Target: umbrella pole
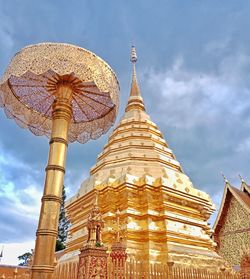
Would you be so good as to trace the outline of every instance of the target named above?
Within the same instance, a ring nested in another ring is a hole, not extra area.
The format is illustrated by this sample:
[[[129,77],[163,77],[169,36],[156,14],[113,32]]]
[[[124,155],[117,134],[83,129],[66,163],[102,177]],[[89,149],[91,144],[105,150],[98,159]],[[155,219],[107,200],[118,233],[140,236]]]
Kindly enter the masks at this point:
[[[62,187],[64,182],[65,166],[68,142],[68,131],[69,125],[72,115],[71,98],[72,100],[72,91],[70,84],[61,82],[58,86],[56,95],[56,99],[53,105],[52,120],[52,128],[48,164],[46,168],[46,175],[41,207],[35,247],[35,251],[33,263],[31,270],[32,270],[31,279],[51,279],[54,271],[55,248],[58,232],[58,224],[60,209],[62,194]]]

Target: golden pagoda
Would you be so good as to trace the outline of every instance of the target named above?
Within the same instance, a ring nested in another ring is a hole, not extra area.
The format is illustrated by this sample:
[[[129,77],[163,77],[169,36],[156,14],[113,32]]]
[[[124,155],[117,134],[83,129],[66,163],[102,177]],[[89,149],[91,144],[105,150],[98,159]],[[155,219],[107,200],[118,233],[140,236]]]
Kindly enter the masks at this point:
[[[72,225],[69,230],[66,252],[59,260],[59,264],[77,264],[79,251],[87,240],[87,223],[89,214],[95,202],[95,198],[98,190],[98,205],[102,214],[105,225],[103,232],[103,242],[110,249],[115,240],[118,229],[127,249],[128,259],[149,263],[160,263],[164,264],[170,261],[177,265],[182,265],[218,270],[224,264],[224,260],[215,252],[215,243],[210,237],[212,231],[207,221],[215,208],[208,194],[195,188],[189,178],[184,172],[157,126],[150,118],[145,109],[144,103],[137,80],[135,64],[137,60],[135,48],[132,46],[131,59],[133,66],[132,82],[129,99],[124,114],[117,126],[109,137],[108,142],[98,156],[96,164],[91,168],[89,178],[83,182],[78,192],[66,202],[66,208],[68,217]],[[116,211],[119,211],[119,226],[117,221]]]

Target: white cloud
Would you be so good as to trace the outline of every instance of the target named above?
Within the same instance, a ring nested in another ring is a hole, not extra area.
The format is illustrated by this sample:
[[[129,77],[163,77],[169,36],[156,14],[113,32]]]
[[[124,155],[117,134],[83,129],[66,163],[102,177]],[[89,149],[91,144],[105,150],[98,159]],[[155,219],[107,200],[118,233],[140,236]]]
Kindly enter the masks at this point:
[[[26,172],[35,172],[35,170],[30,170],[31,167],[17,160],[12,156],[5,154],[0,156],[0,196],[6,199],[9,203],[13,205],[9,210],[19,216],[32,219],[37,220],[39,212],[40,207],[41,191],[39,188],[31,178],[27,177],[25,185],[15,185],[11,180],[10,182],[6,176],[5,170],[12,171],[13,168],[15,168],[14,171],[18,168],[21,177],[21,172],[25,173]]]
[[[31,249],[34,249],[35,243],[34,241],[26,241],[28,242],[16,243],[0,243],[0,249],[3,247],[3,253],[3,257],[1,260],[1,264],[12,265],[18,265],[19,262],[17,257],[27,252],[31,252]],[[2,250],[0,250],[0,253],[2,251]]]
[[[232,57],[225,58],[218,67],[217,73],[208,73],[191,71],[185,68],[185,64],[182,57],[178,57],[172,66],[164,72],[157,72],[151,69],[145,74],[145,80],[146,86],[150,88],[154,98],[160,98],[157,107],[160,111],[168,110],[168,122],[178,127],[189,128],[205,122],[216,122],[218,118],[225,117],[224,113],[237,116],[250,107],[250,89],[244,84],[242,84],[242,77],[245,67],[250,65],[250,56],[243,54],[239,54]],[[244,96],[245,98],[243,103]]]
[[[0,192],[0,197],[2,196],[10,202],[11,202],[13,206],[10,210],[21,217],[29,218],[32,219],[37,220],[40,208],[41,192],[36,189],[38,188],[33,185],[30,185],[24,188],[19,190],[15,189],[13,183],[9,182],[6,184],[2,184],[0,180],[1,191]],[[26,203],[22,199],[29,200],[29,201],[30,202]]]

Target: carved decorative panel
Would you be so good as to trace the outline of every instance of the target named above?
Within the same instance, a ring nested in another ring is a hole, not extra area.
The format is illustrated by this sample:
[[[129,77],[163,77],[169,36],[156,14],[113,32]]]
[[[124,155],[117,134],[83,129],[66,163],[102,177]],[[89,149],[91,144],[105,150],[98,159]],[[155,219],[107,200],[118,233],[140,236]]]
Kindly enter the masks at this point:
[[[250,247],[250,215],[244,207],[233,197],[232,198],[229,205],[227,215],[225,218],[224,224],[219,234],[219,252],[230,264],[235,265],[240,265],[241,257],[243,251],[248,247]]]

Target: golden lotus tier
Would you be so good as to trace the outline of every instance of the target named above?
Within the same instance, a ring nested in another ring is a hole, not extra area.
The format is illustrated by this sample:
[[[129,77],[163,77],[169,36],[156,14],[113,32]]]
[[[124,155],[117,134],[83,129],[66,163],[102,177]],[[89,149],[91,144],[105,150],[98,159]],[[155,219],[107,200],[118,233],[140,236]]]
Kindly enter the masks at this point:
[[[97,190],[99,191],[98,204],[102,213],[105,224],[103,232],[103,242],[110,248],[115,239],[118,229],[127,247],[127,252],[130,259],[151,263],[166,263],[171,260],[177,265],[199,266],[213,270],[218,270],[224,264],[224,260],[215,252],[215,243],[210,239],[211,231],[208,220],[215,208],[208,194],[195,188],[188,176],[184,173],[180,164],[175,157],[157,126],[146,112],[143,100],[140,93],[135,70],[136,55],[133,49],[131,61],[134,67],[130,95],[124,115],[119,123],[110,136],[107,143],[98,157],[95,165],[91,168],[89,178],[83,182],[75,196],[68,200],[66,206],[68,217],[71,223],[65,254],[60,260],[61,264],[71,262],[78,261],[79,250],[87,240],[87,231],[86,227],[88,215],[93,206]],[[117,210],[119,210],[120,226],[117,226]]]

